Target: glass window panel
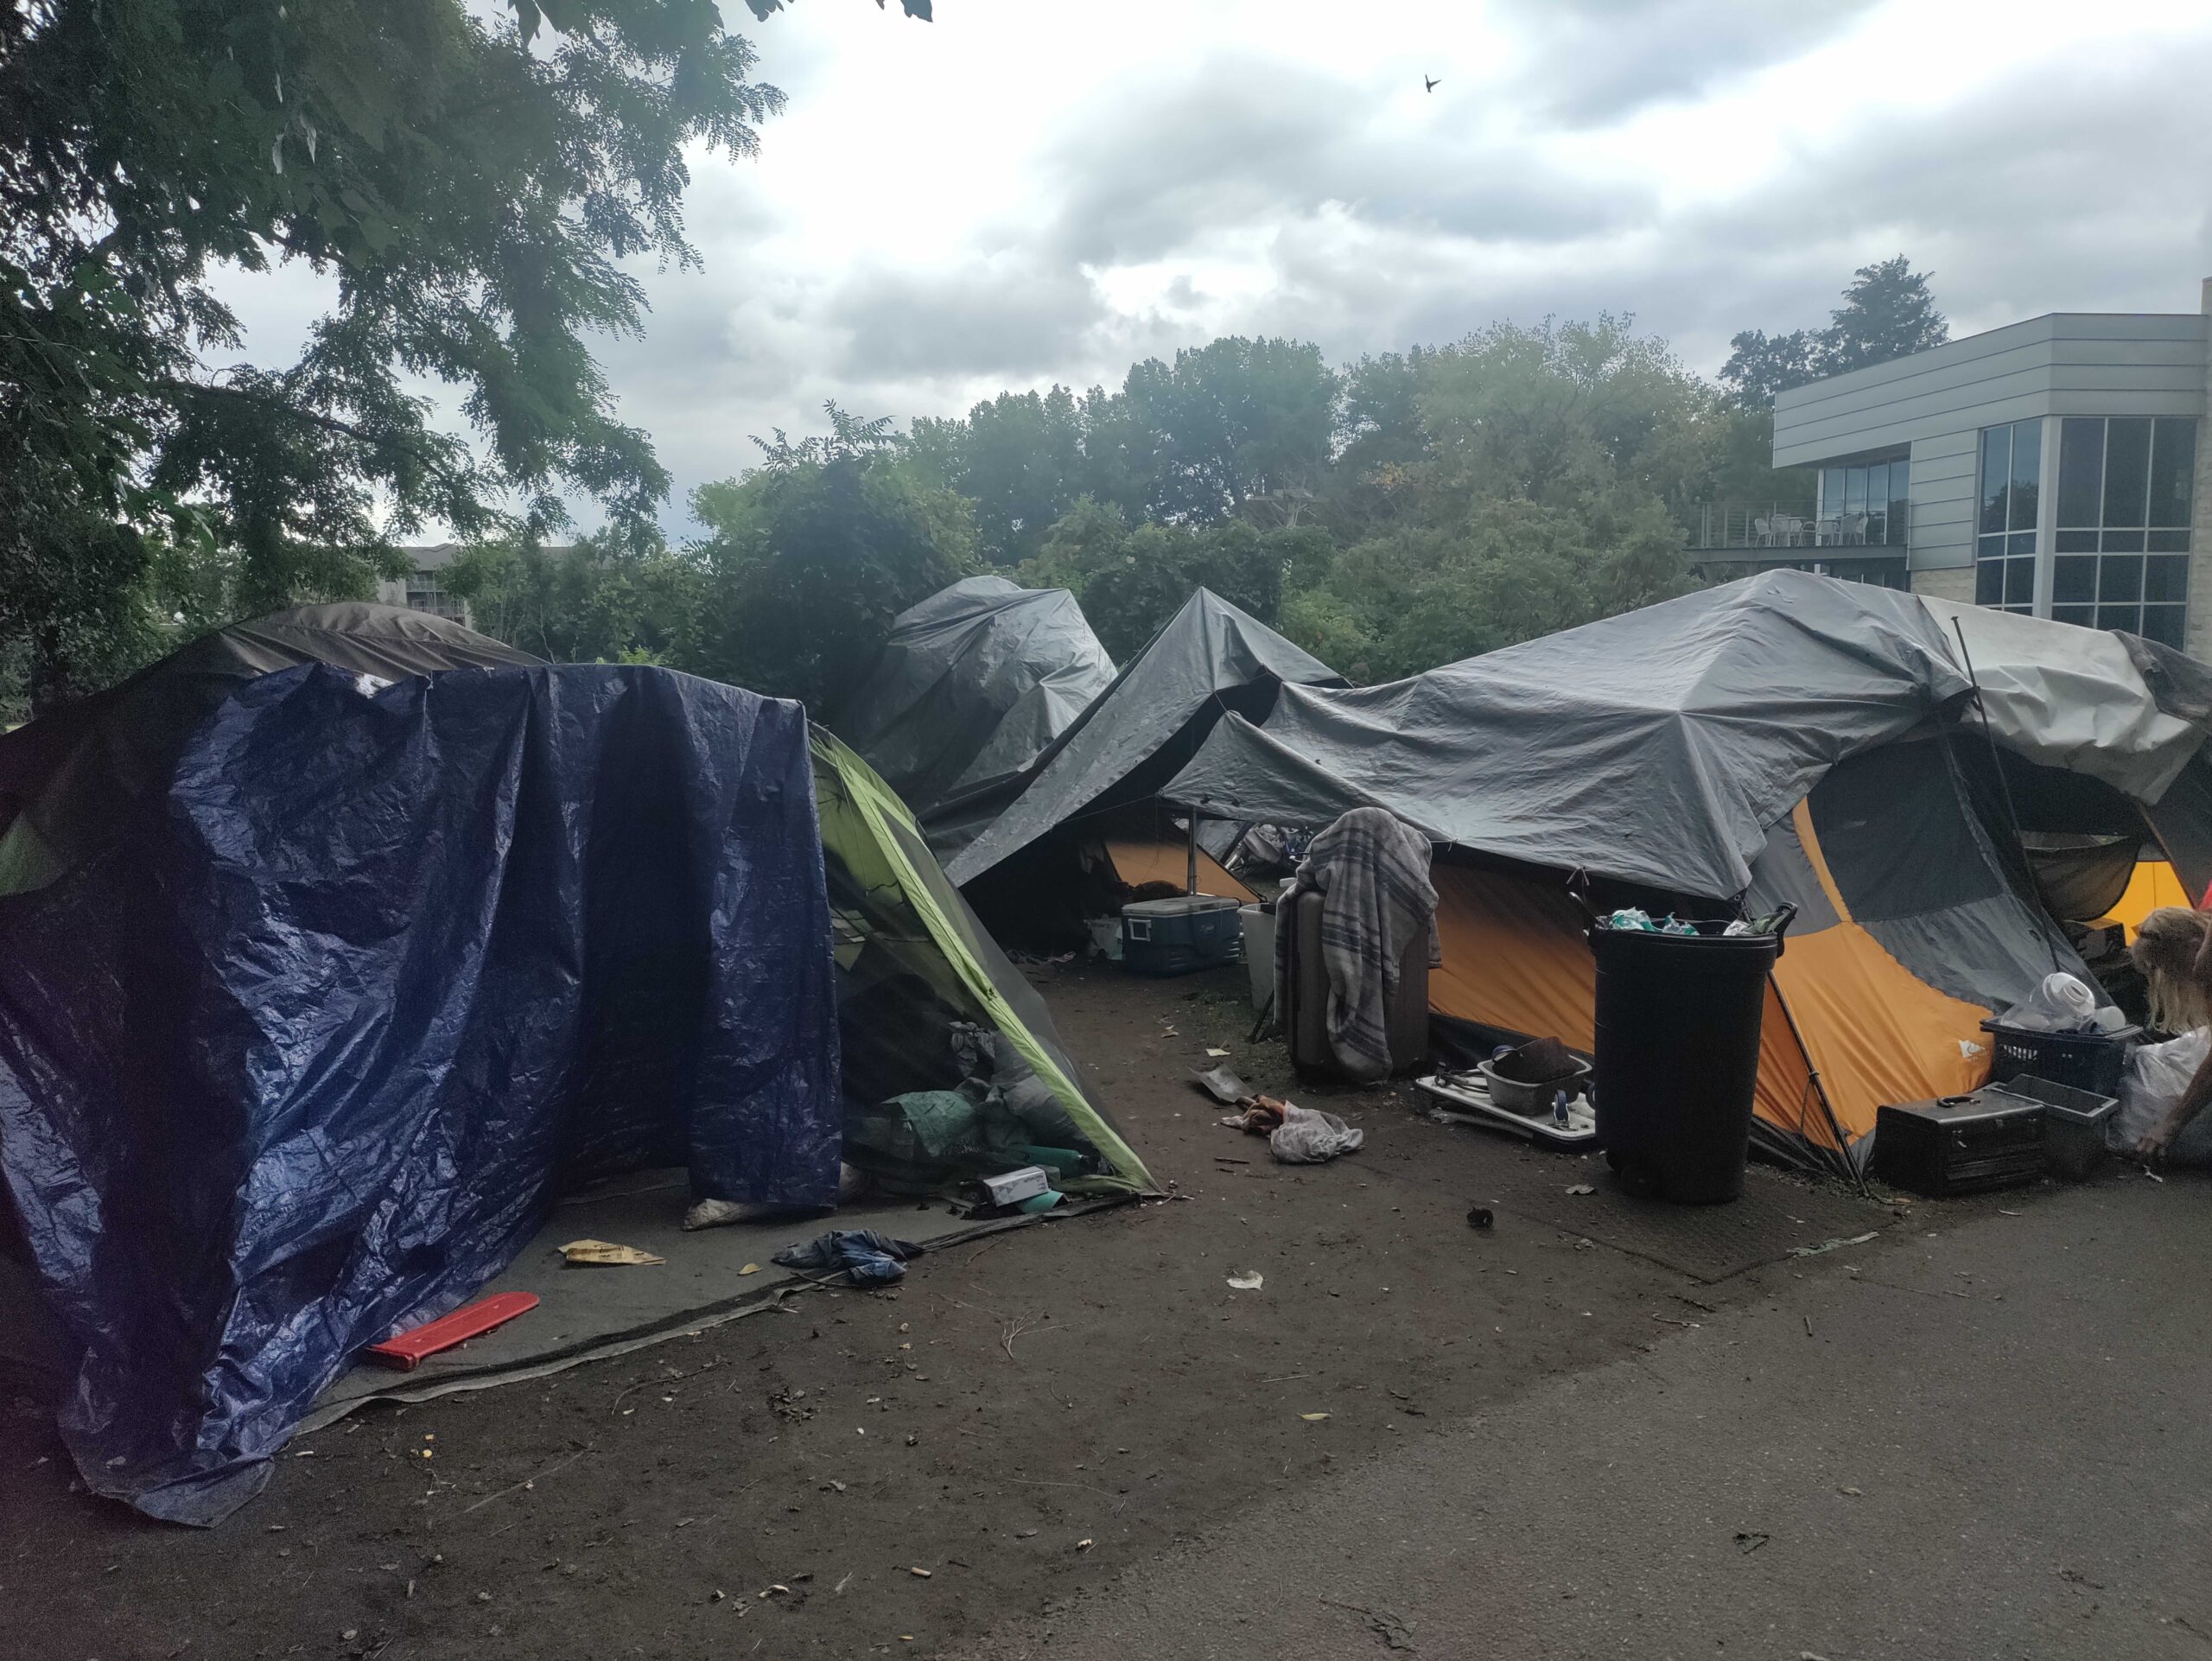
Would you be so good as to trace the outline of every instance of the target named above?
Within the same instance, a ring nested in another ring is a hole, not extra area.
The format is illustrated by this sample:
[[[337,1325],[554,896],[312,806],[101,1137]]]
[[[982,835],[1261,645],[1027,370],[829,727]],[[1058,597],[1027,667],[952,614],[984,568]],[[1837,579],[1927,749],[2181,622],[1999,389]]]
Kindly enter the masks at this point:
[[[2036,533],[2032,531],[2013,534],[2007,538],[2008,551],[2013,557],[2032,557],[2036,550]]]
[[[2098,547],[2099,533],[2093,530],[2077,530],[2055,531],[2055,550],[2060,553],[2078,552],[2095,552]]]
[[[2032,615],[2034,611],[2031,606],[2023,605],[2008,605],[1999,609],[2009,614]]]
[[[2145,562],[2143,596],[2146,601],[2181,601],[2186,600],[2189,559],[2185,555],[2173,556],[2152,556]]]
[[[1980,466],[1980,530],[1985,532],[2005,531],[2010,468],[2011,428],[1997,427],[1983,431]]]
[[[2041,461],[2041,423],[2039,418],[2014,423],[2012,431],[2010,529],[2014,531],[2032,530],[2037,523]]]
[[[2142,626],[2139,632],[2152,640],[2177,650],[2183,650],[2186,608],[2180,605],[2145,605],[2143,609]]]
[[[2140,556],[2131,555],[2108,556],[2101,560],[2100,584],[2097,597],[2101,602],[2139,601],[2142,596],[2145,563]]]
[[[2054,563],[2053,603],[2093,602],[2096,599],[2097,561],[2094,557],[2077,555],[2056,557]]]
[[[2008,559],[2005,567],[2004,599],[2008,605],[2032,601],[2035,574],[2035,561],[2031,557]]]
[[[2057,523],[2063,526],[2094,526],[2100,524],[2105,424],[2101,418],[2069,417],[2062,423]]]
[[[2003,596],[2005,562],[1998,559],[1984,558],[1977,563],[1975,603],[1981,605],[1993,605],[2001,602]]]
[[[1909,520],[1910,482],[1908,461],[1896,461],[1891,463],[1889,470],[1889,506],[1886,523],[1887,540],[1891,545],[1904,545],[1906,542]]]
[[[2108,419],[2102,522],[2107,527],[2140,527],[2145,524],[2152,422],[2149,417],[2114,417]]]
[[[2187,526],[2190,522],[2193,473],[2195,466],[2196,423],[2192,418],[2161,418],[2156,422],[2150,474],[2148,523],[2154,526]]]
[[[2139,632],[2141,608],[2139,605],[2100,605],[2096,612],[2096,627],[2101,629],[2111,630],[2114,629]]]
[[[1844,469],[1831,468],[1823,471],[1819,512],[1826,515],[1840,512],[1844,492]]]
[[[1866,512],[1867,502],[1868,469],[1863,467],[1853,467],[1845,470],[1844,480],[1845,489],[1842,510],[1846,514],[1855,514]]]
[[[2053,620],[2082,627],[2094,627],[2094,608],[2085,605],[2055,606],[2052,609],[2051,614]]]
[[[2147,533],[2149,551],[2155,553],[2165,552],[2185,553],[2190,551],[2190,532],[2186,530],[2153,530]]]
[[[2139,531],[2108,531],[2102,534],[2102,550],[2108,554],[2118,553],[2139,553],[2145,550],[2145,532]]]

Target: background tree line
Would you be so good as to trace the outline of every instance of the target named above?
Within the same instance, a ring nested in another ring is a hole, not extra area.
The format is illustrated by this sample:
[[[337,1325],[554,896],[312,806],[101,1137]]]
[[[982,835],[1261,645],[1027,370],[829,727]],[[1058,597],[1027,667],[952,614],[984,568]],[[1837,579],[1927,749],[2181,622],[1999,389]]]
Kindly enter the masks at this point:
[[[1699,378],[1624,317],[1486,328],[1458,341],[1332,365],[1310,343],[1232,337],[1132,366],[1119,386],[1001,393],[958,417],[862,421],[831,407],[826,433],[762,442],[759,460],[691,495],[698,532],[671,546],[658,524],[669,482],[645,434],[620,423],[586,338],[640,326],[642,295],[616,262],[648,250],[682,261],[683,147],[697,142],[745,154],[782,101],[713,7],[590,0],[387,0],[284,9],[238,0],[40,0],[0,15],[0,720],[13,721],[111,682],[205,628],[296,601],[361,597],[410,564],[400,543],[447,532],[467,545],[447,578],[485,630],[552,659],[652,659],[830,708],[866,669],[896,613],[965,572],[1073,589],[1108,648],[1125,659],[1202,582],[1362,680],[1396,676],[1681,593],[1694,584],[1682,550],[1694,509],[1723,497],[1808,506],[1811,483],[1770,469],[1771,396],[1783,385],[1942,340],[1943,322],[1903,256],[1862,270],[1825,329],[1740,334],[1717,384]],[[336,305],[289,367],[238,362],[242,334],[208,273],[291,262],[333,275]],[[458,385],[474,443],[438,430],[407,374]],[[571,503],[596,502],[604,530],[557,546]]]
[[[1745,332],[1716,385],[1698,377],[1623,316],[1586,322],[1497,323],[1458,341],[1332,366],[1308,343],[1232,337],[1133,366],[1118,390],[1007,391],[956,418],[917,418],[905,433],[830,408],[828,434],[797,443],[777,432],[753,468],[693,493],[702,534],[680,547],[613,533],[553,551],[507,541],[471,550],[446,578],[487,631],[552,658],[648,658],[829,709],[866,670],[896,612],[963,574],[995,570],[1028,586],[1071,589],[1107,649],[1124,661],[1203,583],[1359,680],[1391,678],[1689,591],[1686,538],[1700,505],[1729,499],[1810,509],[1811,476],[1770,468],[1772,393],[1827,369],[1790,347],[1791,373],[1777,372],[1772,337]],[[1901,257],[1861,270],[1818,337],[1821,365],[1878,362],[1946,338],[1923,279]]]

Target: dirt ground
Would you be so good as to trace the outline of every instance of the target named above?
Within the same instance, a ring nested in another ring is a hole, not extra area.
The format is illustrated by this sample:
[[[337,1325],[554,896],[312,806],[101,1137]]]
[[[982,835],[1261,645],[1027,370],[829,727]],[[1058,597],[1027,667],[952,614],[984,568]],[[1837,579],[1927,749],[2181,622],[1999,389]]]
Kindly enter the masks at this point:
[[[998,1623],[1045,1619],[1176,1544],[1560,1375],[1642,1354],[1669,1327],[1759,1295],[1771,1276],[1829,1273],[1815,1257],[1708,1282],[1580,1233],[1510,1195],[1558,1195],[1586,1181],[1600,1192],[1554,1205],[1610,1204],[1597,1165],[1421,1117],[1406,1094],[1295,1090],[1364,1129],[1366,1149],[1325,1168],[1280,1167],[1185,1082],[1209,1044],[1268,1086],[1286,1083],[1279,1046],[1249,1046],[1243,970],[1155,984],[1102,969],[1038,971],[1064,1035],[1172,1198],[1052,1223],[931,1255],[896,1289],[804,1294],[796,1307],[550,1378],[408,1408],[377,1407],[293,1446],[265,1495],[220,1529],[201,1534],[149,1524],[76,1491],[46,1410],[15,1391],[0,1442],[0,1654],[98,1661],[277,1656],[576,1658],[963,1652]],[[1495,1229],[1471,1230],[1467,1208],[1504,1193]],[[1265,1276],[1256,1292],[1227,1284],[1241,1270]],[[1895,1219],[1864,1206],[1870,1230]]]

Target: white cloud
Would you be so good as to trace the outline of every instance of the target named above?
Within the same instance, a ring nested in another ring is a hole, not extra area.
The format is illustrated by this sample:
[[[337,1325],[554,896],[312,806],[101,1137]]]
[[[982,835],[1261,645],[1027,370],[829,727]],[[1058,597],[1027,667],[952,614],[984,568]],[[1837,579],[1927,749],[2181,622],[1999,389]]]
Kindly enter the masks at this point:
[[[2190,309],[2212,259],[2212,132],[2197,114],[2212,71],[2212,19],[2196,0],[1805,0],[1756,8],[1731,0],[1410,0],[1360,7],[1336,0],[940,0],[927,27],[855,0],[802,0],[763,26],[728,5],[791,102],[751,163],[698,156],[688,220],[703,270],[640,272],[654,305],[645,338],[601,347],[625,417],[649,430],[683,491],[748,463],[748,433],[815,428],[825,398],[865,415],[950,414],[1004,386],[1118,380],[1132,358],[1234,332],[1306,336],[1339,358],[1452,337],[1497,318],[1627,310],[1709,370],[1737,328],[1820,323],[1854,267],[1902,250],[1935,273],[1937,298],[1961,333],[2051,309]],[[240,286],[257,355],[297,340],[317,294],[289,273]]]

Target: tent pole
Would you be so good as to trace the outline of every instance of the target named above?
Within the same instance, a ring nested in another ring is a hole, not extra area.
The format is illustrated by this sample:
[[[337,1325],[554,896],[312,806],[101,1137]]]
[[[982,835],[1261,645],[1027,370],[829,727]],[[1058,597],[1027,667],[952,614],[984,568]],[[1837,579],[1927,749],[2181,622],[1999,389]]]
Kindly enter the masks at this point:
[[[2054,975],[2065,973],[2060,952],[2041,894],[2033,891],[2032,864],[2028,859],[2024,837],[1980,684],[1959,616],[1955,614],[1952,620],[1955,634],[1958,640],[1993,768],[1996,773],[2010,831],[2023,866],[2030,870],[2031,891],[2027,897],[2031,902],[2050,956]]]
[[[1186,894],[1196,895],[1198,891],[1198,835],[1200,816],[1194,808],[1187,812],[1189,836],[1187,849]]]

